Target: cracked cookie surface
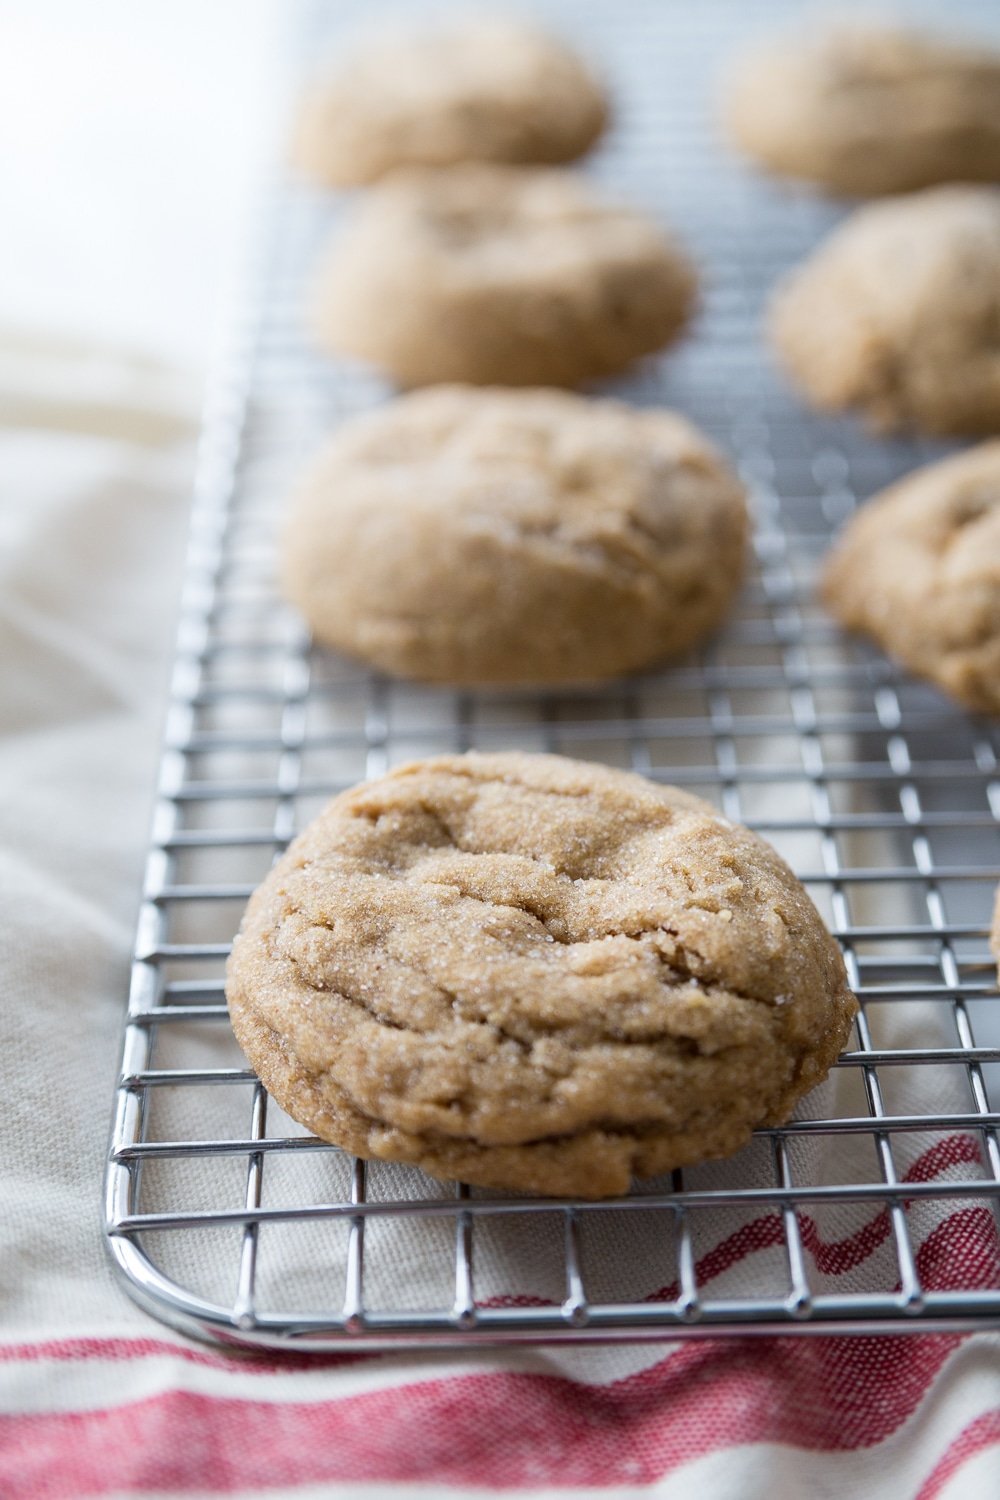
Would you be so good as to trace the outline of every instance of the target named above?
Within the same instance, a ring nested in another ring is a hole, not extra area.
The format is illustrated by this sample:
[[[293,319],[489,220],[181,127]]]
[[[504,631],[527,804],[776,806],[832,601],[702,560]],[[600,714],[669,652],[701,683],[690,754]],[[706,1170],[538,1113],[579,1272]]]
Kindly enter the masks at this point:
[[[858,408],[876,430],[915,429],[937,434],[988,434],[1000,430],[1000,188],[949,186],[865,206],[845,221],[780,287],[771,314],[771,340],[792,377],[816,407],[833,410]]]
[[[311,179],[330,188],[372,183],[394,169],[407,166],[447,166],[466,161],[557,163],[569,161],[587,151],[604,129],[608,112],[603,90],[584,63],[559,41],[528,25],[505,18],[480,17],[418,32],[388,32],[356,51],[344,64],[313,82],[302,103],[292,144],[293,161]]]
[[[822,587],[824,600],[845,626],[872,635],[884,649],[914,671],[929,678],[967,706],[980,711],[1000,713],[1000,440],[994,440],[912,473],[864,505],[849,522],[826,564]]]
[[[960,43],[905,28],[854,24],[788,38],[746,58],[733,74],[724,100],[724,120],[735,143],[771,170],[813,182],[833,193],[867,197],[914,190],[944,182],[1000,181],[1000,53],[986,46]]]
[[[741,1148],[755,1126],[785,1120],[798,1099],[823,1078],[847,1039],[855,1007],[838,947],[790,870],[767,845],[699,799],[628,773],[551,756],[470,753],[418,762],[342,795],[299,837],[252,898],[229,963],[226,992],[236,1037],[271,1093],[288,1113],[320,1135],[359,1155],[415,1163],[433,1175],[499,1187],[594,1198],[625,1192],[632,1175],[646,1176]]]
[[[696,279],[688,260],[657,225],[640,213],[605,200],[583,179],[563,170],[472,164],[441,170],[414,170],[395,174],[373,188],[335,241],[319,272],[311,315],[317,337],[331,352],[370,361],[403,387],[453,382],[479,384],[572,386],[621,371],[633,361],[665,346],[681,332],[693,309]]]
[[[284,592],[306,615],[318,639],[393,674],[459,684],[583,682],[616,675],[680,653],[710,632],[729,608],[743,572],[747,522],[743,490],[707,441],[679,415],[554,392],[437,388],[411,395],[344,426],[301,486],[285,529],[281,568]]]

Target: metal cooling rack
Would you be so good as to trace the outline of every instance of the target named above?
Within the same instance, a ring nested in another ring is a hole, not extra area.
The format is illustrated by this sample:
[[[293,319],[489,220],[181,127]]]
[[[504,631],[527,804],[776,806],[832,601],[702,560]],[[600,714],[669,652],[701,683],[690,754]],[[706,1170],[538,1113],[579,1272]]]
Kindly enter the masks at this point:
[[[610,388],[634,401],[683,408],[730,454],[754,494],[757,566],[735,618],[708,652],[665,672],[570,695],[452,693],[386,681],[314,649],[271,585],[272,534],[291,476],[333,424],[385,395],[376,378],[322,360],[301,336],[302,279],[340,210],[299,188],[275,188],[257,281],[206,417],[158,797],[135,953],[107,1183],[108,1244],[132,1294],[157,1316],[189,1332],[240,1345],[326,1349],[535,1340],[666,1338],[702,1333],[957,1328],[1000,1323],[994,1217],[1000,1191],[1000,1020],[985,931],[1000,864],[1000,794],[996,724],[966,717],[862,643],[845,640],[816,606],[811,583],[830,534],[861,499],[942,449],[868,439],[855,423],[810,415],[773,374],[758,334],[772,280],[820,239],[839,212],[805,193],[764,183],[713,140],[709,104],[720,64],[760,32],[784,25],[804,7],[723,0],[687,7],[547,0],[530,8],[591,53],[609,76],[619,108],[614,132],[586,169],[673,224],[705,268],[702,318],[683,346]],[[435,1183],[415,1170],[356,1161],[308,1135],[270,1102],[235,1048],[224,1011],[223,963],[246,897],[290,838],[335,791],[416,755],[475,746],[539,749],[598,759],[691,787],[769,838],[792,863],[842,944],[863,1007],[855,1038],[833,1078],[785,1129],[763,1131],[739,1158],[648,1184],[614,1204],[521,1199]],[[943,1276],[927,1246],[956,1215],[978,1228],[981,1271]],[[300,55],[307,60],[372,7],[343,4],[303,12]],[[950,13],[998,29],[990,0],[968,0]],[[748,1244],[758,1252],[744,1280],[731,1267]],[[878,1252],[842,1251],[870,1237]]]

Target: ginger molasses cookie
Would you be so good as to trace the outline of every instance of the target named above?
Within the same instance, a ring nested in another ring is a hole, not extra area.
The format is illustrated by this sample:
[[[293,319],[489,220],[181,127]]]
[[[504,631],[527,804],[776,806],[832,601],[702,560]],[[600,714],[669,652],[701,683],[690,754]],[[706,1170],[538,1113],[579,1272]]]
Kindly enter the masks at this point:
[[[868,634],[913,671],[930,679],[971,709],[1000,713],[1000,440],[994,440],[913,473],[864,505],[848,524],[825,567],[823,599],[846,627]]]
[[[404,387],[458,381],[480,384],[573,386],[589,378],[609,375],[675,339],[692,311],[696,278],[687,260],[658,227],[640,213],[607,202],[572,173],[481,164],[397,175],[366,194],[353,220],[335,242],[318,278],[314,311],[316,335],[330,351],[371,361]]]
[[[771,170],[815,183],[830,192],[852,196],[877,196],[914,190],[950,181],[1000,181],[1000,52],[983,45],[963,44],[900,27],[845,25],[830,31],[789,38],[747,58],[730,79],[724,102],[724,120],[735,143]]]
[[[283,542],[281,572],[284,592],[304,613],[317,639],[393,675],[454,684],[550,684],[592,681],[634,670],[684,651],[711,631],[729,609],[743,573],[747,519],[743,490],[713,448],[685,419],[665,410],[641,410],[557,391],[438,387],[411,394],[344,425],[303,481],[289,512]]]
[[[631,1179],[738,1150],[758,1125],[785,1121],[798,1099],[824,1077],[847,1040],[856,1007],[839,950],[798,881],[770,847],[693,796],[625,772],[550,756],[467,754],[417,762],[337,797],[291,847],[250,901],[228,968],[227,993],[234,1031],[249,1060],[281,1107],[314,1132],[359,1155],[414,1163],[436,1176],[496,1187],[598,1198],[624,1193]]]
[[[293,158],[304,174],[325,187],[369,184],[396,167],[445,166],[468,161],[549,164],[567,162],[585,153],[605,128],[608,110],[603,88],[588,68],[566,45],[533,27],[509,18],[468,17],[424,32],[386,32],[314,83],[303,101],[293,140]]]
[[[951,186],[868,205],[854,213],[779,289],[770,323],[773,341],[788,370],[813,404],[822,409],[858,408],[878,430],[912,428],[938,434],[984,434],[1000,430],[1000,188]]]

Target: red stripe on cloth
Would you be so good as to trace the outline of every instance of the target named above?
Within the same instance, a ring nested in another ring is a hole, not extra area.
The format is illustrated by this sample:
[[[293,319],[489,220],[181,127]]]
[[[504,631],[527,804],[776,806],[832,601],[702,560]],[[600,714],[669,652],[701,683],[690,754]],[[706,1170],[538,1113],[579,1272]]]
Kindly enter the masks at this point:
[[[758,1251],[782,1246],[786,1238],[782,1218],[776,1214],[769,1214],[747,1222],[697,1260],[694,1269],[696,1284],[703,1286]],[[888,1213],[884,1210],[875,1219],[867,1223],[853,1235],[840,1242],[823,1242],[814,1221],[806,1215],[797,1215],[804,1247],[812,1253],[820,1270],[832,1274],[838,1274],[862,1262],[887,1238],[891,1227]],[[485,1298],[476,1305],[488,1308],[505,1307],[554,1306],[552,1299],[523,1295]],[[680,1294],[680,1282],[675,1280],[644,1296],[644,1302],[674,1302]]]
[[[43,1361],[68,1362],[95,1359],[115,1362],[164,1356],[175,1357],[189,1363],[227,1371],[238,1368],[248,1373],[263,1374],[347,1364],[371,1357],[363,1352],[348,1351],[320,1355],[294,1352],[278,1355],[235,1347],[225,1354],[149,1337],[129,1338],[80,1337],[17,1343],[0,1344],[0,1364]]]
[[[771,1441],[827,1453],[865,1447],[882,1441],[913,1413],[957,1338],[860,1339],[711,1341],[684,1345],[657,1366],[607,1386],[586,1386],[552,1375],[502,1373],[443,1379],[317,1403],[244,1401],[173,1390],[113,1410],[29,1416],[0,1421],[0,1462],[10,1492],[54,1499],[120,1492],[206,1490],[215,1493],[340,1481],[416,1482],[511,1489],[550,1484],[573,1487],[648,1483],[696,1458],[732,1445]]]
[[[967,1462],[988,1447],[1000,1444],[1000,1408],[982,1414],[968,1425],[949,1447],[919,1491],[914,1500],[935,1500],[955,1473]]]
[[[925,1182],[931,1180],[943,1171],[958,1165],[971,1164],[982,1165],[982,1156],[977,1138],[966,1134],[954,1134],[943,1138],[919,1156],[904,1173],[903,1180],[909,1182]]]
[[[841,1242],[822,1241],[816,1223],[809,1216],[798,1214],[798,1224],[805,1248],[812,1253],[820,1270],[828,1274],[840,1274],[863,1262],[888,1236],[892,1229],[888,1212],[884,1211]],[[728,1236],[695,1262],[695,1280],[703,1286],[757,1251],[783,1246],[785,1237],[783,1221],[778,1214],[767,1214],[750,1221]],[[554,1306],[553,1300],[527,1295],[485,1298],[476,1305],[489,1308],[500,1307]],[[645,1296],[647,1302],[676,1301],[681,1286],[676,1280]]]
[[[961,1286],[990,1287],[1000,1282],[1000,1244],[992,1214],[980,1206],[957,1210],[932,1232],[915,1254],[926,1290],[956,1289]],[[886,1209],[842,1241],[822,1241],[817,1224],[809,1215],[798,1213],[796,1217],[804,1248],[812,1255],[821,1274],[842,1275],[865,1261],[891,1235],[891,1218]],[[777,1215],[766,1215],[741,1227],[695,1263],[696,1281],[702,1285],[758,1250],[782,1244],[785,1236],[781,1218]],[[647,1296],[646,1301],[673,1301],[679,1296],[679,1283],[675,1281]],[[947,1246],[941,1254],[939,1231],[947,1226]]]
[[[958,1210],[936,1227],[915,1252],[916,1267],[921,1282],[926,1290],[937,1291],[993,1289],[1000,1287],[1000,1241],[993,1212],[983,1204]]]
[[[866,1260],[891,1234],[891,1220],[887,1209],[883,1209],[870,1221],[842,1241],[823,1241],[813,1217],[800,1213],[796,1216],[804,1247],[812,1254],[819,1270],[826,1275],[844,1274]],[[745,1224],[717,1244],[696,1262],[695,1274],[698,1284],[704,1284],[728,1270],[752,1253],[782,1245],[784,1241],[784,1226],[779,1214],[767,1214]],[[953,1167],[969,1164],[981,1165],[982,1159],[977,1139],[967,1134],[955,1134],[938,1141],[914,1161],[903,1177],[903,1181],[926,1182]],[[477,1305],[485,1307],[534,1307],[555,1305],[550,1299],[520,1294],[498,1296],[480,1301]],[[679,1296],[680,1286],[676,1281],[647,1294],[645,1301],[673,1301]]]
[[[110,1410],[20,1416],[0,1422],[0,1469],[14,1492],[53,1499],[122,1491],[203,1489],[216,1493],[353,1479],[515,1489],[542,1484],[576,1486],[648,1483],[699,1456],[737,1444],[779,1442],[814,1451],[844,1451],[879,1443],[912,1414],[958,1338],[917,1336],[909,1338],[710,1341],[682,1346],[662,1363],[620,1382],[588,1387],[561,1377],[506,1373],[439,1379],[317,1403],[245,1401],[174,1390]],[[961,1210],[939,1226],[916,1253],[924,1282],[981,1284],[997,1270],[996,1233],[989,1210],[975,1207]]]

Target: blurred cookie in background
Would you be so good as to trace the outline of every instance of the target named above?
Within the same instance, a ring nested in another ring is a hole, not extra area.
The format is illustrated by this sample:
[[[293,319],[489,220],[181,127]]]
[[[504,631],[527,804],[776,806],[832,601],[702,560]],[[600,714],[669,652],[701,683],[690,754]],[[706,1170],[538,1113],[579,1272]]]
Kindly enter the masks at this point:
[[[824,601],[846,627],[871,635],[886,651],[973,710],[1000,713],[1000,440],[991,441],[911,474],[861,507],[847,526],[826,564],[822,586]]]
[[[972,42],[962,42],[888,25],[846,24],[828,31],[789,37],[745,58],[734,70],[723,93],[723,119],[728,135],[737,146],[773,172],[809,181],[834,194],[864,197],[909,191],[949,181],[1000,181],[1000,51]]]
[[[403,387],[454,381],[479,384],[571,386],[620,371],[636,359],[663,347],[681,332],[693,309],[697,277],[687,258],[659,227],[640,212],[605,200],[582,179],[566,171],[479,164],[396,175],[367,194],[320,269],[313,314],[317,338],[329,351],[372,362]]]
[[[717,453],[689,422],[667,410],[642,410],[556,391],[441,387],[411,394],[342,426],[303,481],[290,510],[283,542],[281,572],[284,593],[302,610],[317,639],[392,675],[445,683],[538,685],[597,681],[678,655],[709,634],[728,612],[743,576],[748,525],[744,491]]]
[[[939,435],[1000,433],[1000,188],[954,185],[872,204],[856,210],[780,287],[771,314],[771,340],[791,376],[813,405],[823,410],[858,409],[876,431],[917,430]]]
[[[388,29],[312,84],[301,106],[292,142],[293,162],[306,177],[327,188],[370,184],[391,170],[402,166],[445,166],[470,161],[550,164],[570,161],[585,153],[602,133],[609,115],[604,89],[585,63],[560,41],[519,20],[485,17],[460,19],[420,32]]]

